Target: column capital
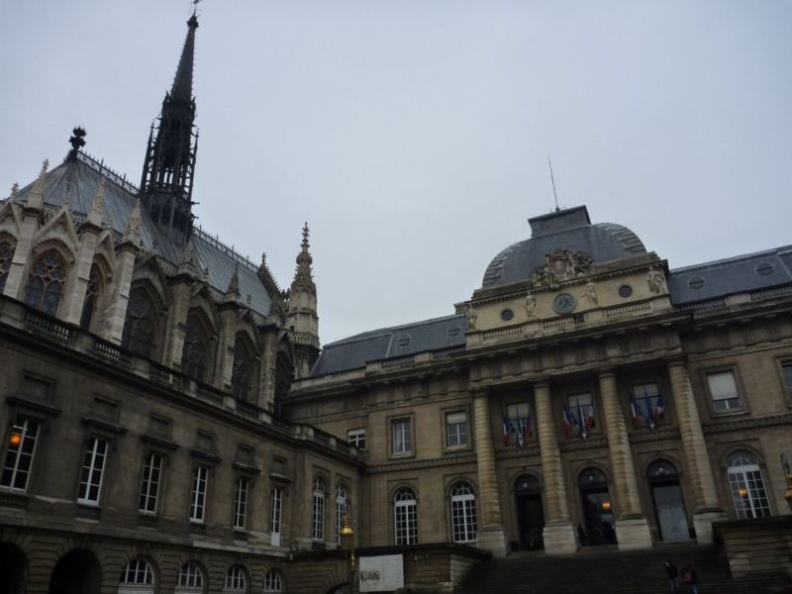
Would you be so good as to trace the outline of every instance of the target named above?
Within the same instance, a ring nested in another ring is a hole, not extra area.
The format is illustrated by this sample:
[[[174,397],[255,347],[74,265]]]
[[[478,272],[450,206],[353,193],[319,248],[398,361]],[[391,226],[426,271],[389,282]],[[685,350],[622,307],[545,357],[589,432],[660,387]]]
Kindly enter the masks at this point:
[[[616,376],[616,366],[608,367],[600,368],[596,369],[595,372],[599,378],[612,376]]]
[[[550,376],[544,376],[532,380],[531,385],[534,389],[539,388],[550,388],[551,380]]]
[[[489,390],[486,388],[468,388],[468,391],[473,399],[482,398],[488,398],[490,394]]]
[[[680,354],[678,355],[670,356],[663,359],[667,366],[668,367],[682,366],[686,366],[687,362],[687,356],[684,354]]]

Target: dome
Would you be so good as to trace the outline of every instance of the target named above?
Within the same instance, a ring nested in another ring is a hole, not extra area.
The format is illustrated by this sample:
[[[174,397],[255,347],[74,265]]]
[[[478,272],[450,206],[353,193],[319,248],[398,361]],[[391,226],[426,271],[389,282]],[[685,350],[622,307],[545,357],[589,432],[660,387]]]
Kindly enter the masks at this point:
[[[531,229],[531,238],[514,244],[506,248],[493,258],[485,272],[481,288],[486,288],[526,280],[534,270],[543,266],[547,256],[558,250],[568,250],[574,253],[582,252],[588,255],[594,264],[630,257],[646,253],[645,247],[635,233],[623,226],[611,223],[591,224],[586,206],[579,206],[528,219]]]

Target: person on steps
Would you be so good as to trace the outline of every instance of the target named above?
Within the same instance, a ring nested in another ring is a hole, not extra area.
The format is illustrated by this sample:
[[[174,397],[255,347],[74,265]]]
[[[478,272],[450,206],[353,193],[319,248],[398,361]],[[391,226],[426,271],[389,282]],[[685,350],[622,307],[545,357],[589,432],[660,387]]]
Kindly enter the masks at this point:
[[[667,575],[671,594],[679,594],[679,584],[678,579],[679,573],[677,568],[671,560],[667,560],[664,565]]]
[[[687,562],[684,566],[682,572],[682,582],[687,586],[689,594],[698,594],[698,583],[699,581],[697,573],[691,562]]]

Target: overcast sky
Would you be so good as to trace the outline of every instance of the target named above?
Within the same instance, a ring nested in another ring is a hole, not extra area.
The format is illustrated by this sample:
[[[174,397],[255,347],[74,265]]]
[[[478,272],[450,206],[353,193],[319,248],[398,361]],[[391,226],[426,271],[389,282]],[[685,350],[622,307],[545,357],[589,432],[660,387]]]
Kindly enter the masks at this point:
[[[262,251],[283,289],[291,283],[304,220],[309,222],[323,344],[363,331],[447,315],[479,286],[489,261],[504,247],[530,236],[526,218],[550,212],[554,205],[547,160],[551,155],[560,206],[587,205],[593,222],[616,222],[628,227],[674,268],[792,243],[792,2],[781,0],[466,1],[462,0],[207,0],[200,5],[194,86],[200,134],[194,193],[199,224],[258,263]],[[190,12],[187,0],[0,0],[0,196],[8,196],[12,182],[30,183],[46,157],[55,165],[65,156],[72,127],[82,124],[88,131],[86,151],[138,183],[148,131],[174,75]]]

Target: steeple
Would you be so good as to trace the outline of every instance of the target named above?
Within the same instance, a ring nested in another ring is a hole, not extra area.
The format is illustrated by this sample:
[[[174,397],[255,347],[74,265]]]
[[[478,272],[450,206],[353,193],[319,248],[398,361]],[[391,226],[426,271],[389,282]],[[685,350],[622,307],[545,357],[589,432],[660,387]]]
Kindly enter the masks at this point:
[[[192,92],[195,34],[199,25],[195,12],[188,21],[188,32],[171,90],[166,92],[157,126],[152,125],[145,158],[141,183],[141,196],[143,204],[152,219],[175,244],[184,246],[192,233],[193,217],[191,210],[192,186],[198,139],[198,134],[193,132],[196,107]]]
[[[293,332],[295,355],[295,373],[297,378],[306,377],[310,372],[319,355],[320,345],[318,330],[317,297],[316,286],[312,276],[312,257],[309,250],[309,230],[307,221],[303,227],[301,249],[296,258],[296,272],[288,293],[287,322]]]

